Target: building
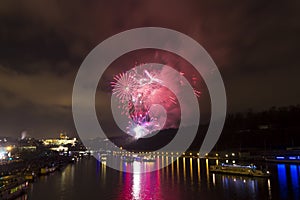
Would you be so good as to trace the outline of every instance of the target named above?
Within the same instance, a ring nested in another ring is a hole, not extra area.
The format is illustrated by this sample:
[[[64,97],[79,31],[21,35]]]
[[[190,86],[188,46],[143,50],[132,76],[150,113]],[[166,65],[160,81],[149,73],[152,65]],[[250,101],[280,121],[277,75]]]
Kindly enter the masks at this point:
[[[75,138],[70,139],[66,134],[62,133],[60,134],[60,139],[46,139],[42,140],[43,144],[46,146],[60,146],[69,145],[74,146],[76,145],[77,139]]]

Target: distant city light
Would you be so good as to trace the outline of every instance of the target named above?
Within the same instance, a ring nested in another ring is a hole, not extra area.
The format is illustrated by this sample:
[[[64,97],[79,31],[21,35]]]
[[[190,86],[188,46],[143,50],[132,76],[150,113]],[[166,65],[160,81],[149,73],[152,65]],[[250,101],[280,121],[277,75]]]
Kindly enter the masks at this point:
[[[43,140],[43,144],[47,146],[52,145],[60,146],[63,145],[71,144],[72,146],[76,146],[75,145],[77,141],[77,139],[75,138],[71,139],[67,136],[66,135],[61,133],[59,139],[47,139]]]
[[[7,146],[6,149],[7,151],[11,151],[12,150],[12,146]]]
[[[5,157],[6,152],[4,151],[0,151],[0,160],[1,160],[5,159],[6,155]]]

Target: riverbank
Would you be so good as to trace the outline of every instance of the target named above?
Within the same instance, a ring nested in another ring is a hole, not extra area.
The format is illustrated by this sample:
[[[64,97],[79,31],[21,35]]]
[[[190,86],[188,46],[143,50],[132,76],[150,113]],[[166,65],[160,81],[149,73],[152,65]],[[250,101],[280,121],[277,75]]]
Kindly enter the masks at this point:
[[[75,161],[76,157],[69,156],[65,155],[53,154],[45,154],[38,157],[34,157],[30,159],[26,159],[22,160],[22,159],[0,163],[0,174],[1,172],[0,181],[0,199],[4,199],[8,200],[13,199],[27,192],[28,183],[36,181],[39,176],[44,176],[54,172],[57,170],[61,170],[69,164],[73,163]]]

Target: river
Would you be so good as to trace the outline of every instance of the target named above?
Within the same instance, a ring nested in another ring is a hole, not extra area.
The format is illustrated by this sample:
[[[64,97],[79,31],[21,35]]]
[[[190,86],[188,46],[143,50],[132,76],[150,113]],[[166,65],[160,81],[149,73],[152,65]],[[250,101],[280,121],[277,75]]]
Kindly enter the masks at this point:
[[[123,200],[139,199],[144,200],[156,200],[161,199],[172,200],[195,199],[207,199],[230,200],[235,199],[239,200],[246,199],[291,199],[300,200],[300,165],[276,164],[268,164],[268,168],[273,175],[269,178],[254,178],[228,175],[210,174],[208,170],[209,165],[212,161],[201,159],[181,158],[177,160],[174,158],[160,157],[157,162],[149,163],[136,162],[130,163],[120,162],[120,167],[130,167],[138,170],[147,167],[156,167],[167,159],[173,159],[175,162],[167,167],[153,172],[141,174],[134,174],[122,172],[112,169],[92,157],[79,160],[77,163],[66,166],[62,171],[58,171],[48,176],[41,176],[35,183],[31,184],[28,193],[17,200],[68,200],[99,199],[104,200],[108,199]]]

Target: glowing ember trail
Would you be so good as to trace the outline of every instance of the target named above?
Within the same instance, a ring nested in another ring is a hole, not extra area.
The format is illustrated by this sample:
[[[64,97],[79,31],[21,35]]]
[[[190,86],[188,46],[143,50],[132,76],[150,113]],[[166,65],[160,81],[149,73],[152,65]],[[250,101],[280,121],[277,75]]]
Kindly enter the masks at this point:
[[[111,82],[113,96],[117,97],[120,104],[121,114],[126,114],[128,117],[128,125],[126,128],[127,133],[137,139],[146,136],[162,129],[166,120],[166,109],[174,107],[178,107],[177,103],[178,103],[176,96],[169,90],[162,85],[165,79],[172,79],[172,77],[168,77],[166,71],[163,67],[159,69],[144,69],[140,66],[132,68],[131,70],[116,75],[113,82]],[[194,90],[195,96],[199,97],[200,91]],[[182,84],[182,81],[178,80],[172,80],[178,84]],[[159,107],[152,106],[157,104],[161,106]],[[180,76],[185,75],[181,71]]]

